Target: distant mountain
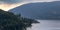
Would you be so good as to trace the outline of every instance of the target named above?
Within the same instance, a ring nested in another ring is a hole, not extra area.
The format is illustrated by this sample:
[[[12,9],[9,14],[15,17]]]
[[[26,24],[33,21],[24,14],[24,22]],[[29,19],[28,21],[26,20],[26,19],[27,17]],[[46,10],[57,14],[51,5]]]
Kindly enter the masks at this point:
[[[13,9],[9,10],[9,12],[12,12],[16,14],[21,14],[23,18],[24,17],[29,18],[42,19],[51,19],[60,20],[60,1],[56,1],[54,2],[45,2],[33,3],[25,4],[21,6],[19,6]]]

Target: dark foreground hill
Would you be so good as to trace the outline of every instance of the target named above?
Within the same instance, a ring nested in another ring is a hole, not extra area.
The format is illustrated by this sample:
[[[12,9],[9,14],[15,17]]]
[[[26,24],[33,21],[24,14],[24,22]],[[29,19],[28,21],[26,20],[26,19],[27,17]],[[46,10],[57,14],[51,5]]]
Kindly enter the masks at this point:
[[[12,14],[14,13],[4,11],[0,9],[0,30],[26,30],[27,27],[31,27],[31,24],[34,23],[39,23],[33,19],[23,18],[20,17],[20,18],[16,15]]]
[[[34,3],[25,4],[21,6],[19,6],[8,11],[11,12],[12,12],[16,14],[22,14],[23,17],[31,18],[38,19],[51,19],[56,20],[60,20],[60,1],[57,1],[53,2],[44,2],[40,3],[42,2]]]

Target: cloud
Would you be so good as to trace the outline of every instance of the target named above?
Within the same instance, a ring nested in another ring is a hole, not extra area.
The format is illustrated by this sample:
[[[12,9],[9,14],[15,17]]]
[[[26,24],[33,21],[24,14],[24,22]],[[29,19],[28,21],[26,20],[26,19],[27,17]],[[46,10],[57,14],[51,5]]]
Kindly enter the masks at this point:
[[[0,0],[0,4],[3,3],[13,4],[14,3],[24,2],[35,1],[57,1],[55,0]],[[60,0],[58,0],[58,1],[59,1]]]
[[[41,1],[45,2],[54,1],[60,1],[60,0],[32,0],[35,1]]]
[[[22,0],[0,0],[0,3],[9,3],[10,4],[22,2]]]

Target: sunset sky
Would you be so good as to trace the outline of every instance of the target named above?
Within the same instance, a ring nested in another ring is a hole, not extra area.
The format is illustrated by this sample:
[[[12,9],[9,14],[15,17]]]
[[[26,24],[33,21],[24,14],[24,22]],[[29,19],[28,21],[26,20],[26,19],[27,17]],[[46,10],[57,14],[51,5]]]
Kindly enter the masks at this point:
[[[8,10],[18,6],[22,6],[21,5],[26,3],[30,3],[33,2],[31,3],[36,2],[47,2],[56,1],[60,1],[60,0],[0,0],[0,9],[3,9],[4,11],[8,11]]]

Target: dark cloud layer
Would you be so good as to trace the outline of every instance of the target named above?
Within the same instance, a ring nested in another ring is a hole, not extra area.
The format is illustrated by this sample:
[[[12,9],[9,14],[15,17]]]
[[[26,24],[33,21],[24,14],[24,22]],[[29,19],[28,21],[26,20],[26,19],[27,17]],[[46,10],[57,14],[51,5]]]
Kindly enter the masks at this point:
[[[22,2],[22,0],[0,0],[0,4],[1,2],[6,3],[11,3],[9,4],[15,3]]]
[[[10,4],[22,2],[31,1],[57,1],[55,0],[0,0],[0,5],[2,1],[2,3],[9,3]]]

